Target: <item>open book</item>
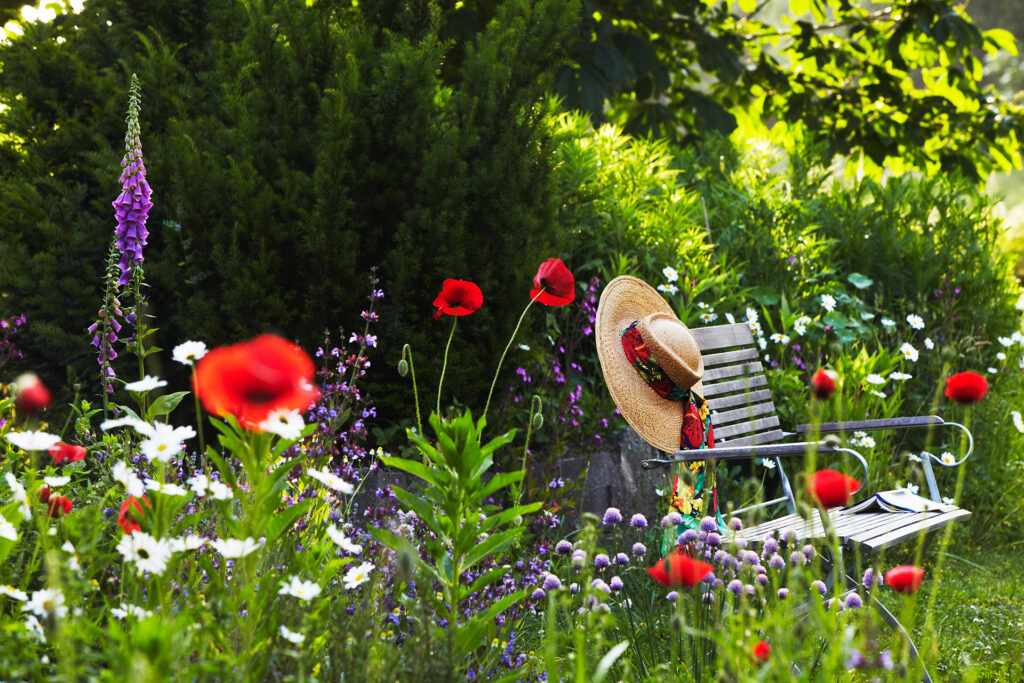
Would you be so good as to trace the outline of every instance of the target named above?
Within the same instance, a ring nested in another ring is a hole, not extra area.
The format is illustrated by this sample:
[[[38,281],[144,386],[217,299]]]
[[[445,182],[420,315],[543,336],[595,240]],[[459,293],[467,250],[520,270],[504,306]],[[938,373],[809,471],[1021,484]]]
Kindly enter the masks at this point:
[[[922,497],[916,495],[905,489],[898,489],[891,491],[880,492],[863,500],[845,507],[842,509],[852,513],[903,512],[918,512],[944,510],[944,506]]]

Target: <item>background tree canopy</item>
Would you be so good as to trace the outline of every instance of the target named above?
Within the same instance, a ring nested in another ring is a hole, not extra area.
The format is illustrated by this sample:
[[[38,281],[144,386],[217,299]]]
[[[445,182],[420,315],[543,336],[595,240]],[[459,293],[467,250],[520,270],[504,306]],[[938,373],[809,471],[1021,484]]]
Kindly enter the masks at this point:
[[[61,12],[53,22],[15,22],[0,58],[0,314],[27,313],[26,364],[63,386],[65,369],[75,378],[93,382],[95,361],[84,330],[95,318],[111,228],[129,74],[137,72],[143,84],[142,138],[154,193],[145,266],[163,347],[194,337],[219,345],[271,328],[313,346],[327,329],[359,319],[371,266],[380,266],[385,296],[380,333],[392,361],[405,341],[417,351],[424,382],[436,376],[447,327],[430,320],[431,302],[445,276],[478,281],[488,303],[461,332],[466,350],[450,375],[457,399],[480,400],[499,350],[510,333],[536,266],[571,228],[555,222],[558,194],[548,179],[554,162],[549,93],[559,93],[562,106],[620,123],[630,132],[692,143],[712,132],[767,132],[820,151],[825,161],[841,153],[871,173],[881,168],[959,171],[971,177],[1019,163],[1020,111],[981,86],[981,53],[1015,49],[1006,31],[981,32],[952,0],[904,0],[866,8],[841,0],[710,3],[697,0],[566,2],[559,0],[464,1],[216,0],[89,0],[81,13]],[[0,6],[0,23],[18,18],[13,2]]]

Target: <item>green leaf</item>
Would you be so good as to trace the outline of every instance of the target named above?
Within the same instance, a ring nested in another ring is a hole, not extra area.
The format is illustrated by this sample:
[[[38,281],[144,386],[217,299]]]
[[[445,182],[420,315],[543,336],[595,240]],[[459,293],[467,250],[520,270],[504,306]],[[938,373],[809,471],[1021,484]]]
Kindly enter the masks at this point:
[[[151,421],[156,417],[170,414],[180,403],[183,398],[191,392],[185,391],[181,391],[162,395],[155,399],[147,412],[147,420]]]
[[[522,470],[498,474],[495,474],[478,495],[481,500],[485,499],[495,492],[509,485],[522,479],[525,473]]]
[[[844,328],[849,325],[849,319],[843,314],[836,311],[832,311],[827,314],[823,320],[826,325],[829,325],[837,329]]]
[[[838,341],[844,344],[848,344],[856,341],[858,336],[855,330],[848,328],[837,328],[835,331]]]
[[[629,646],[629,640],[624,640],[610,650],[600,661],[591,680],[595,683],[602,683],[615,663],[622,654]]]
[[[543,502],[536,502],[507,509],[486,518],[480,523],[480,530],[486,532],[495,527],[513,520],[516,516],[530,514],[542,508]]]
[[[432,469],[420,462],[413,460],[390,456],[380,456],[380,460],[384,465],[407,472],[423,480],[432,486],[439,487],[448,482],[450,477],[443,471]]]
[[[477,649],[487,638],[490,631],[494,629],[494,625],[492,621],[486,621],[478,619],[474,619],[457,630],[457,635],[455,640],[456,650],[461,656],[467,655]]]
[[[767,285],[762,285],[751,290],[750,294],[757,302],[763,306],[771,306],[777,304],[780,300],[780,294],[774,287]]]
[[[277,538],[280,534],[291,526],[295,520],[307,511],[315,499],[306,499],[292,506],[279,511],[271,517],[266,524],[265,530],[268,543]]]
[[[809,11],[810,7],[810,0],[790,0],[789,4],[790,12],[796,17],[801,17]]]
[[[441,529],[435,514],[433,506],[423,499],[405,490],[398,487],[392,487],[392,491],[397,499],[416,514],[438,536],[447,535],[447,529]]]
[[[859,289],[863,290],[871,286],[874,282],[873,280],[861,274],[855,272],[848,275],[847,280],[853,285]]]
[[[756,9],[757,5],[757,0],[737,0],[737,4],[740,10],[745,13],[751,13]]]
[[[495,553],[506,547],[516,540],[523,533],[523,529],[518,527],[493,534],[481,542],[470,551],[466,556],[463,563],[463,571],[467,570],[490,554]]]

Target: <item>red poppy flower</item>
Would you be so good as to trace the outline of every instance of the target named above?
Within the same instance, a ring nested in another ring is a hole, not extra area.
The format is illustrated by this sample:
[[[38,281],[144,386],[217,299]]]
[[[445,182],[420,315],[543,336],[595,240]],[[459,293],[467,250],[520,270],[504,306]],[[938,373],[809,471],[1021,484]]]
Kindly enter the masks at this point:
[[[826,400],[833,394],[836,389],[838,376],[833,370],[819,368],[812,378],[811,383],[813,393],[815,397],[821,400]]]
[[[273,412],[279,410],[304,410],[318,397],[319,392],[312,384],[314,365],[308,355],[298,346],[277,336],[265,334],[246,342],[214,349],[199,360],[195,370],[194,389],[208,411],[219,416],[231,414],[247,429],[258,431],[258,426]]]
[[[49,501],[51,492],[49,487],[44,487],[39,490],[38,495],[39,501],[45,504]]]
[[[713,572],[713,567],[705,562],[696,560],[680,550],[676,550],[660,560],[654,566],[647,569],[648,573],[662,586],[675,588],[682,587],[688,589],[701,582],[705,577]]]
[[[33,414],[47,408],[51,399],[51,394],[35,374],[26,374],[19,377],[15,383],[17,390],[15,401],[16,410],[28,414]]]
[[[458,316],[468,315],[479,309],[483,302],[483,297],[480,289],[474,282],[451,279],[445,279],[441,291],[432,304],[438,308],[433,317],[437,320],[443,314]]]
[[[575,288],[573,275],[560,259],[550,258],[540,266],[534,278],[534,287],[530,293],[531,298],[535,297],[538,302],[550,306],[562,306],[571,303],[575,296]]]
[[[751,652],[753,657],[763,663],[768,661],[770,657],[770,644],[766,641],[760,641],[754,645]]]
[[[846,504],[854,493],[861,487],[860,482],[849,476],[831,469],[827,469],[813,473],[807,482],[807,492],[814,502],[826,508],[833,508]]]
[[[48,516],[54,518],[70,513],[73,508],[73,504],[68,498],[58,495],[48,496]]]
[[[141,518],[145,516],[142,506],[139,499],[133,496],[129,496],[121,505],[118,517],[118,524],[123,530],[125,534],[130,535],[141,529],[136,518]],[[151,507],[151,505],[146,497],[142,497],[141,500],[147,507]]]
[[[988,388],[988,384],[985,378],[977,373],[968,371],[955,374],[948,377],[946,381],[945,396],[957,402],[964,404],[976,403],[984,397]]]
[[[903,593],[914,593],[919,589],[924,577],[924,570],[912,565],[903,565],[888,570],[885,575],[885,583],[898,592]]]
[[[60,442],[49,448],[49,452],[56,465],[65,462],[75,462],[82,461],[86,455],[86,448],[79,446]]]

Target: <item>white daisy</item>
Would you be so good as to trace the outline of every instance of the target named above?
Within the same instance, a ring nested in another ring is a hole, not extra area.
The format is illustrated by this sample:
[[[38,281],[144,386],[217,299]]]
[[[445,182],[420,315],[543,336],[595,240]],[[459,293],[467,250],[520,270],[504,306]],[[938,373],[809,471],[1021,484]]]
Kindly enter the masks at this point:
[[[831,295],[827,294],[823,294],[820,298],[821,305],[827,312],[831,312],[835,310],[836,304],[835,298]]]
[[[1015,305],[1016,309],[1020,311],[1024,311],[1024,293],[1022,293],[1018,299]]]
[[[24,519],[31,519],[31,508],[26,489],[21,484],[10,471],[5,474],[5,479],[11,489],[13,501],[20,503],[20,510]]]
[[[716,313],[710,312],[704,312],[699,317],[703,324],[709,324],[717,320],[718,316]]]
[[[1014,341],[1011,337],[997,337],[998,342],[1004,347],[1008,347],[1013,345]]]
[[[996,355],[997,360],[1003,361],[1006,360],[1007,355],[1003,352],[998,352]]]
[[[887,318],[883,318],[879,321],[884,328],[889,329],[893,328],[896,324],[894,320]]]
[[[933,341],[929,338],[925,338],[924,342],[923,343],[927,350],[934,350],[935,345]]]
[[[919,486],[915,484],[908,482],[904,488],[912,494],[916,495],[919,490]]]
[[[663,269],[662,273],[668,282],[674,282],[678,280],[678,273],[673,267],[668,266]]]
[[[729,324],[735,324],[735,317],[730,313],[726,313],[725,316],[726,319]]]
[[[881,376],[877,374],[872,373],[865,377],[865,381],[871,384],[877,385],[881,385],[885,384],[887,380]]]
[[[224,557],[230,559],[235,559],[247,556],[259,548],[259,545],[251,536],[243,540],[235,539],[212,540],[208,541],[213,548]]]
[[[165,495],[176,497],[184,496],[188,494],[188,490],[177,484],[171,483],[162,483],[156,482],[156,488],[149,488],[149,482],[147,482],[147,487],[151,490],[157,491]]]
[[[121,602],[120,607],[116,608],[111,608],[111,615],[118,619],[124,619],[129,616],[131,616],[139,620],[153,615],[153,612],[138,606]]]
[[[5,595],[12,599],[24,602],[29,598],[26,593],[10,585],[0,585],[0,594]]]
[[[189,534],[179,538],[174,538],[170,539],[170,543],[174,552],[180,552],[200,549],[208,541],[204,537],[193,534]]]
[[[341,529],[334,525],[330,525],[326,531],[331,540],[343,550],[350,553],[358,555],[363,549],[361,545],[352,542],[344,533]]]
[[[674,295],[679,291],[677,286],[672,284],[662,284],[657,286],[657,290],[670,295]]]
[[[59,442],[61,437],[41,431],[23,431],[21,432],[11,432],[6,435],[7,441],[21,449],[27,451],[46,451]]]
[[[301,644],[305,639],[305,635],[290,630],[284,625],[280,625],[279,632],[282,637],[294,644]]]
[[[344,494],[349,494],[353,493],[354,489],[353,485],[347,482],[325,469],[319,470],[311,468],[307,470],[306,474],[320,482],[335,491]]]
[[[1011,411],[1011,415],[1014,425],[1019,432],[1024,433],[1024,420],[1020,411]]]
[[[37,617],[31,614],[26,617],[25,626],[28,631],[40,642],[46,642],[45,632]]]
[[[190,426],[180,427],[175,427],[162,423],[155,423],[154,428],[154,433],[140,444],[140,449],[145,456],[151,460],[166,463],[175,455],[183,450],[183,440],[195,437],[197,432]]]
[[[954,498],[948,497],[942,497],[942,502],[947,505],[953,505],[956,503],[955,502]]]
[[[788,345],[790,338],[786,335],[778,333],[775,333],[770,336],[771,341],[778,343],[784,346]]]
[[[910,314],[905,318],[910,327],[915,330],[920,330],[924,329],[925,325],[922,317],[918,315],[914,314]]]
[[[749,323],[753,324],[758,323],[759,319],[759,314],[754,308],[748,307],[745,312],[746,318]]]
[[[212,480],[209,484],[209,495],[216,500],[229,500],[233,498],[233,491],[231,487],[217,480]]]
[[[64,595],[60,590],[54,589],[45,589],[33,592],[31,598],[22,607],[22,611],[30,612],[39,617],[45,618],[52,614],[59,618],[63,618],[67,612]]]
[[[956,458],[952,453],[947,451],[942,453],[940,457],[941,462],[945,465],[950,466],[956,464]]]
[[[144,495],[145,489],[143,482],[124,462],[117,462],[111,469],[112,478],[123,485],[130,496],[140,497]]]
[[[156,377],[145,375],[143,379],[135,382],[128,383],[123,387],[127,390],[133,392],[147,392],[157,388],[166,386],[167,382]]]
[[[374,567],[372,563],[368,562],[364,562],[357,566],[350,568],[343,578],[344,586],[345,590],[351,590],[361,585],[369,580],[369,575]]]
[[[126,561],[134,563],[139,574],[145,572],[160,575],[167,569],[167,562],[171,559],[172,549],[168,541],[161,539],[157,539],[147,533],[140,531],[136,531],[132,534],[123,536],[118,544],[117,549]]]
[[[798,336],[803,336],[806,332],[807,326],[813,321],[807,316],[801,316],[795,320],[793,324],[793,328]]]
[[[752,334],[756,336],[761,336],[763,332],[759,322],[757,320],[747,321]]]
[[[126,426],[131,426],[138,432],[144,434],[152,433],[152,427],[147,423],[134,417],[127,416],[121,418],[104,420],[100,425],[101,430],[106,431],[119,427]]]
[[[759,346],[761,350],[765,350],[767,346],[767,340],[762,336],[763,337],[758,337],[757,341]]]
[[[44,476],[44,481],[46,485],[52,488],[63,486],[69,483],[72,479],[68,476]]]
[[[18,538],[17,534],[17,530],[15,526],[0,514],[0,538],[4,538],[13,541],[17,541]]]
[[[279,595],[289,595],[305,601],[311,600],[320,594],[321,588],[317,583],[309,581],[304,581],[297,576],[292,576],[287,580],[280,583]]]
[[[208,351],[205,343],[201,341],[187,341],[176,346],[172,352],[172,359],[180,363],[188,365],[192,365],[202,358]]]
[[[900,381],[905,381],[913,378],[913,376],[909,374],[901,372],[894,372],[889,374],[889,379]]]
[[[696,304],[699,310],[704,310],[709,308],[709,304],[702,302],[697,302]]]
[[[871,390],[868,392],[878,397],[883,399],[887,398],[886,394],[883,392],[875,390]]]
[[[768,458],[763,458],[761,462],[762,466],[770,470],[776,468],[776,463],[774,459]]]
[[[919,354],[917,350],[909,343],[903,343],[899,350],[905,359],[915,363],[918,360]]]
[[[301,436],[302,430],[305,426],[302,416],[298,410],[282,410],[278,409],[271,413],[268,418],[257,425],[261,430],[275,434],[280,437],[287,440],[298,440]]]
[[[932,455],[926,451],[922,451],[920,456],[912,453],[908,453],[907,457],[909,461],[917,463],[921,462],[922,458],[926,458]]]
[[[210,479],[205,474],[199,473],[186,480],[186,484],[194,491],[197,497],[204,497],[206,494],[210,485]]]
[[[990,374],[996,374],[1000,371],[996,368],[992,367],[989,367],[985,370]]]

